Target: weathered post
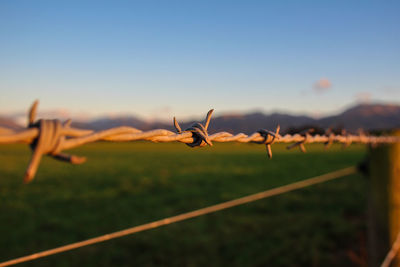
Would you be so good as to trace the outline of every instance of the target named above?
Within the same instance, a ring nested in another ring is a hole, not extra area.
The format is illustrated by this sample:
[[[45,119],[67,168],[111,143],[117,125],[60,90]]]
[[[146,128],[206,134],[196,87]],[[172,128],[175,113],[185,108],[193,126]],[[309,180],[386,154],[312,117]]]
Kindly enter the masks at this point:
[[[369,261],[371,266],[380,266],[395,240],[400,229],[400,143],[386,145],[380,145],[369,148],[369,177],[370,175],[369,210],[368,214],[369,218],[368,232],[369,240]],[[400,266],[400,255],[397,255],[394,259],[391,266]],[[400,131],[396,131],[393,135],[400,136]]]

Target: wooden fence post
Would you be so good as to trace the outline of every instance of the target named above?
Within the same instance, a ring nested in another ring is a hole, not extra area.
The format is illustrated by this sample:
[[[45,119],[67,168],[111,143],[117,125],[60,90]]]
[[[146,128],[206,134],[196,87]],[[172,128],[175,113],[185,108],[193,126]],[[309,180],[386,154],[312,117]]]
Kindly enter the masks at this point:
[[[369,148],[369,172],[370,176],[368,224],[369,248],[369,258],[370,266],[380,266],[400,230],[400,143],[386,145],[381,145]],[[397,255],[391,266],[400,266],[400,255]],[[400,131],[396,131],[394,135],[400,136]]]

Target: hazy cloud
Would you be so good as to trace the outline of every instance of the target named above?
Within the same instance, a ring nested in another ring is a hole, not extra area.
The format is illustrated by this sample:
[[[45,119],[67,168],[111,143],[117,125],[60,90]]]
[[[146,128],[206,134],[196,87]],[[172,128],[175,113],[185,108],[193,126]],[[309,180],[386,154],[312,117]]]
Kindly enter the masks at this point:
[[[372,94],[369,92],[357,92],[359,93],[355,94],[355,98],[357,102],[362,103],[370,103],[372,98]]]
[[[169,122],[173,116],[173,109],[169,106],[159,106],[161,107],[154,108],[148,111],[148,114],[147,119],[149,119],[151,121],[167,121]]]
[[[313,88],[314,91],[318,93],[322,93],[328,91],[332,87],[332,83],[326,78],[321,78],[321,79],[314,83]]]
[[[385,94],[388,95],[400,95],[400,87],[391,86],[388,86],[381,88],[380,91]]]

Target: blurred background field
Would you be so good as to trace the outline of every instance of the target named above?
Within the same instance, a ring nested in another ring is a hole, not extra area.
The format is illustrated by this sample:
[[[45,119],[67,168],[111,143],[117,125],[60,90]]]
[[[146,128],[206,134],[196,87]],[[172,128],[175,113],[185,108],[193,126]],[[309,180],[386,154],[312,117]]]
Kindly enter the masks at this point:
[[[308,153],[303,154],[297,150],[287,151],[284,145],[278,144],[273,147],[273,160],[268,160],[264,148],[258,145],[240,144],[215,144],[213,148],[192,149],[180,143],[158,144],[138,142],[134,143],[96,143],[77,149],[73,153],[89,157],[87,163],[79,166],[70,166],[45,157],[32,184],[24,185],[21,181],[31,153],[26,145],[6,145],[0,147],[0,248],[0,261],[5,260],[156,220],[311,177],[359,163],[365,156],[365,147],[354,145],[344,150],[338,145],[325,152],[322,145],[308,145]],[[361,266],[366,264],[366,178],[359,174],[348,177],[186,221],[31,262],[25,266],[218,266],[224,265],[241,266]]]

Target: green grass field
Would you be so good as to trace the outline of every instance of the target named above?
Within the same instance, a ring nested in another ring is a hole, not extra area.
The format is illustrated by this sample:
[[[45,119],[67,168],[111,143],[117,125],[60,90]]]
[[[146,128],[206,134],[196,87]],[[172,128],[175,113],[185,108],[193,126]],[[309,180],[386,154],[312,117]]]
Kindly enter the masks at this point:
[[[244,144],[216,144],[212,147],[193,149],[178,143],[158,144],[137,142],[133,143],[96,143],[74,150],[75,154],[87,156],[89,161],[76,167],[44,157],[34,182],[27,185],[22,184],[23,175],[31,153],[26,145],[1,145],[0,150],[0,261],[78,241],[236,198],[353,165],[364,159],[365,147],[354,145],[343,151],[339,145],[326,152],[321,145],[308,145],[308,153],[302,154],[298,150],[288,151],[281,144],[273,145],[274,158],[268,161],[264,146]],[[253,266],[356,266],[365,262],[366,233],[366,179],[359,174],[348,177],[197,218],[95,245],[33,261],[26,266]]]

